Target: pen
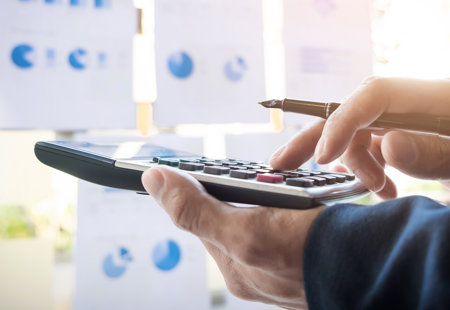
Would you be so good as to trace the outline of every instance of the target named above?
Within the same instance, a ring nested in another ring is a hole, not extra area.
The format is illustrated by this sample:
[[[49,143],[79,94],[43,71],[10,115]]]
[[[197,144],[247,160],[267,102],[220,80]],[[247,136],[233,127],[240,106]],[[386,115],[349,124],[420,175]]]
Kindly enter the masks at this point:
[[[443,136],[450,136],[450,117],[440,117],[424,114],[408,114],[384,113],[374,121],[369,127],[384,129],[396,129],[426,133],[431,133]],[[326,119],[341,105],[338,103],[323,103],[310,101],[287,99],[282,100],[271,100],[259,102],[259,104],[267,108],[275,108],[280,109],[285,112],[291,112],[320,117]]]

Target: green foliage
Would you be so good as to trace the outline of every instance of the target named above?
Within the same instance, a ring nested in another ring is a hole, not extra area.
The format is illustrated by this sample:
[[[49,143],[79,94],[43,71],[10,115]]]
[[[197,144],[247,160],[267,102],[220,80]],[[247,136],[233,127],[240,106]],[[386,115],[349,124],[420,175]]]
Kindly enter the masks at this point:
[[[34,223],[31,220],[29,215],[27,211],[24,207],[16,206],[0,206],[0,238],[4,239],[19,238],[27,238],[36,236],[36,231]]]
[[[21,206],[0,206],[0,239],[30,238],[35,237],[43,238],[52,241],[58,254],[69,255],[73,245],[73,237],[75,229],[75,209],[73,205],[62,206],[58,211],[54,203],[51,202],[44,206],[25,207]]]

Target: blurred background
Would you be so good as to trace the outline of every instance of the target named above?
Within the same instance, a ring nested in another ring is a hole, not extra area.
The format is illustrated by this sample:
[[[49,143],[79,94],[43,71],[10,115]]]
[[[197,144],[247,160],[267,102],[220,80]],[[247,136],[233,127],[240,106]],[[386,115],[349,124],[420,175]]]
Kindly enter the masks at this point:
[[[194,237],[176,229],[151,198],[82,182],[39,163],[33,153],[34,143],[39,140],[144,141],[219,158],[231,157],[267,161],[272,153],[313,118],[269,112],[255,103],[266,99],[290,97],[322,101],[341,101],[367,76],[402,76],[425,79],[446,78],[450,69],[450,0],[216,0],[9,0],[0,4],[0,309],[277,309],[270,306],[238,300],[230,295],[214,262]],[[397,182],[400,195],[422,194],[445,202],[450,202],[449,193],[439,183],[414,179],[388,168],[388,172]],[[367,204],[379,201],[372,195],[359,202]],[[305,164],[320,169],[314,162]]]

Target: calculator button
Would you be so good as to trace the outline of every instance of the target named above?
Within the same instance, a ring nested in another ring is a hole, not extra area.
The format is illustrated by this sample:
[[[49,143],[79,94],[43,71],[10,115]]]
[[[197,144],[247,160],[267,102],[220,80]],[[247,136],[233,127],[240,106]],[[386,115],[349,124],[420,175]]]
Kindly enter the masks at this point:
[[[223,161],[221,164],[224,166],[232,166],[236,165],[236,163],[231,161]]]
[[[222,164],[212,161],[207,161],[205,162],[201,162],[206,166],[219,166]]]
[[[350,173],[337,173],[338,175],[342,175],[346,177],[346,180],[352,181],[350,180],[355,180],[355,175]]]
[[[257,174],[256,173],[255,171],[249,170],[231,170],[230,173],[230,177],[234,178],[245,179],[255,178]]]
[[[286,180],[286,184],[291,186],[304,187],[310,187],[314,186],[314,180],[313,180],[306,178],[289,178]]]
[[[181,162],[185,162],[198,163],[199,161],[199,159],[193,158],[180,158],[179,161]]]
[[[313,180],[315,185],[322,186],[326,184],[327,182],[328,181],[324,178],[316,176],[310,176],[305,178]]]
[[[326,179],[326,183],[329,184],[333,184],[337,182],[337,178],[335,176],[326,174],[321,175],[319,176]]]
[[[264,173],[262,174],[257,174],[257,181],[269,183],[282,183],[284,180],[282,175],[277,175],[268,173]]]
[[[177,159],[167,159],[159,158],[158,163],[160,165],[167,165],[173,167],[177,167],[179,164],[179,160]]]
[[[323,173],[319,171],[307,170],[303,170],[302,172],[308,173],[312,176],[319,176],[323,174]]]
[[[312,175],[308,172],[304,171],[297,171],[296,173],[298,177],[306,177]]]
[[[236,160],[236,165],[240,165],[238,166],[243,165],[248,165],[251,163],[248,161],[242,160],[238,160],[237,162]]]
[[[159,159],[159,157],[156,157],[156,156],[152,158],[152,161],[156,163],[158,163]]]
[[[179,167],[179,169],[189,171],[194,171],[201,170],[204,168],[204,164],[198,163],[184,162],[180,162]]]
[[[205,166],[203,171],[205,172],[203,173],[217,175],[227,174],[230,172],[230,168],[226,167],[218,166]]]
[[[345,176],[336,174],[332,174],[330,175],[336,177],[336,181],[339,183],[341,183],[345,182],[346,178]]]
[[[230,166],[228,167],[232,170],[247,170],[247,168],[243,166]],[[344,178],[345,180],[345,177]]]
[[[284,172],[274,172],[275,175],[279,175],[283,176],[283,179],[286,180],[288,178],[293,178],[297,177],[297,174],[296,173]]]
[[[261,169],[261,166],[257,165],[242,165],[242,167],[244,167],[248,169]]]
[[[256,169],[253,171],[255,171],[260,174],[263,174],[272,172],[272,170],[268,169]]]

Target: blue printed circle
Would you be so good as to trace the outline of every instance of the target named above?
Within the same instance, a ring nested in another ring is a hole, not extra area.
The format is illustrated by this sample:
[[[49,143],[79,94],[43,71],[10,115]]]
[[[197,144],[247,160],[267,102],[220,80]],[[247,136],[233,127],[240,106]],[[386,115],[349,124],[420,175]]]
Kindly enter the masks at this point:
[[[29,58],[30,54],[34,52],[34,48],[30,45],[26,44],[22,44],[14,47],[11,53],[11,59],[14,64],[18,67],[22,69],[28,69],[32,67],[33,67],[33,63]]]
[[[175,241],[168,239],[170,240],[162,241],[157,243],[153,250],[152,256],[153,262],[158,269],[162,271],[169,271],[173,269],[177,266],[180,261],[181,257],[181,251],[179,245]]]
[[[191,57],[185,52],[177,52],[179,53],[175,53],[171,54],[167,62],[169,70],[172,74],[174,76],[177,78],[182,79],[186,78],[190,76],[193,70],[193,62]]]
[[[130,254],[128,249],[121,247],[118,252],[118,260],[120,263],[115,262],[113,254],[110,253],[106,255],[104,259],[103,258],[102,268],[105,275],[110,278],[118,278],[122,276],[125,272],[127,268],[127,264],[133,260]]]
[[[77,70],[82,70],[86,68],[87,64],[87,51],[81,48],[80,48],[73,51],[69,54],[69,56],[68,60],[71,67]]]
[[[248,67],[245,61],[242,57],[235,57],[225,63],[224,70],[225,76],[231,81],[237,81],[241,80],[244,75],[244,74]]]

